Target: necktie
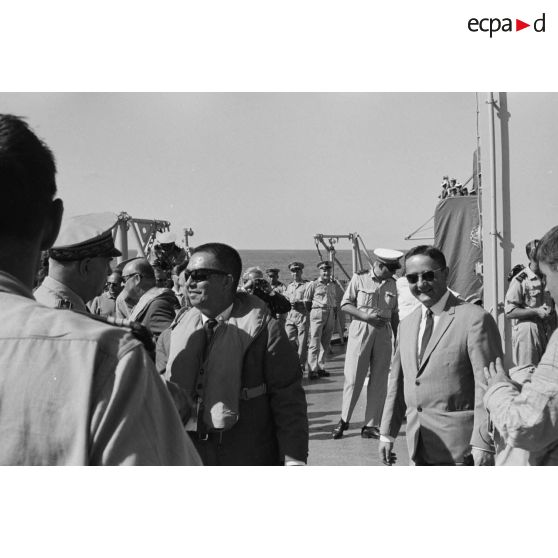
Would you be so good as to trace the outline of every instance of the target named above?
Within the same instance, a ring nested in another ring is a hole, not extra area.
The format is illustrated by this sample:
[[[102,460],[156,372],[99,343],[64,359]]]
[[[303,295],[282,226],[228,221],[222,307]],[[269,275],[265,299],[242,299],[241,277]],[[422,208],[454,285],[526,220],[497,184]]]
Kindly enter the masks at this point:
[[[431,309],[427,309],[426,314],[426,320],[425,327],[422,338],[421,343],[419,357],[419,365],[421,362],[427,346],[432,334],[433,326],[433,314]]]
[[[207,426],[204,421],[204,411],[205,407],[204,403],[206,380],[206,372],[205,365],[208,355],[211,341],[214,334],[214,330],[218,323],[216,319],[210,318],[205,323],[203,327],[205,335],[205,342],[202,356],[201,367],[198,376],[196,388],[197,400],[197,431],[199,436],[202,437],[207,435]]]

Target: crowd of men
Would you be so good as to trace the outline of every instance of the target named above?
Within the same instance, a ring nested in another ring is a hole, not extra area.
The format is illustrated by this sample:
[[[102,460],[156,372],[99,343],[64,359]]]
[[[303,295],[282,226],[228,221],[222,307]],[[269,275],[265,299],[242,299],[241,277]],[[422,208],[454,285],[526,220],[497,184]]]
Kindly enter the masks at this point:
[[[469,190],[466,186],[459,182],[454,178],[448,179],[450,178],[446,175],[442,178],[441,188],[441,192],[438,197],[441,200],[448,198],[464,196],[477,196],[477,191],[474,187]]]
[[[555,299],[558,295],[558,226],[526,247],[529,266],[513,268],[505,304],[505,316],[512,321],[514,369],[504,370],[500,333],[494,319],[480,305],[469,303],[449,289],[446,256],[435,246],[419,245],[404,253],[388,249],[374,249],[370,268],[354,275],[345,288],[332,278],[331,262],[319,261],[316,280],[305,280],[303,262],[289,263],[292,280],[287,286],[279,281],[279,268],[243,268],[238,250],[217,241],[198,246],[186,255],[169,232],[162,232],[146,258],[132,258],[115,265],[114,259],[123,256],[113,242],[114,214],[90,214],[63,219],[63,203],[56,195],[54,154],[20,118],[0,114],[0,185],[4,202],[0,208],[0,387],[1,464],[304,465],[308,458],[309,435],[306,396],[301,378],[307,370],[308,383],[330,376],[325,366],[336,322],[342,343],[346,316],[349,320],[340,421],[330,434],[335,441],[343,437],[367,379],[366,409],[360,437],[378,439],[379,456],[386,465],[395,464],[394,442],[404,422],[410,461],[417,465],[558,464],[558,373]]]

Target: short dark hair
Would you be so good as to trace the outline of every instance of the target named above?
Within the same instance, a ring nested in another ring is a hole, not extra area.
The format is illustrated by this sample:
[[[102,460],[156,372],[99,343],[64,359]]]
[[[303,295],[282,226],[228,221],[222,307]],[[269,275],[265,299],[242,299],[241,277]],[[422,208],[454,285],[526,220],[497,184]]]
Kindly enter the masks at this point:
[[[420,255],[424,255],[429,257],[433,260],[439,265],[441,269],[445,269],[447,266],[445,256],[441,250],[431,245],[419,245],[409,250],[405,255],[405,262],[413,256]]]
[[[172,270],[172,274],[178,276],[187,268],[189,260],[185,259],[187,260],[185,260],[179,264],[175,265]]]
[[[558,262],[558,226],[556,226],[551,229],[543,236],[538,245],[536,254],[539,264],[543,262],[550,266],[555,266]]]
[[[531,261],[536,261],[537,255],[537,248],[541,240],[535,239],[528,242],[525,247],[527,258]]]
[[[0,236],[20,238],[28,240],[34,238],[42,226],[47,215],[47,211],[56,193],[56,184],[55,180],[56,168],[54,156],[49,147],[36,136],[23,119],[9,114],[0,114]]]
[[[221,262],[224,268],[232,275],[235,289],[237,288],[240,278],[242,270],[242,260],[237,250],[228,245],[220,243],[208,243],[199,246],[194,249],[190,257],[192,260],[193,255],[200,252],[208,253],[212,255]]]

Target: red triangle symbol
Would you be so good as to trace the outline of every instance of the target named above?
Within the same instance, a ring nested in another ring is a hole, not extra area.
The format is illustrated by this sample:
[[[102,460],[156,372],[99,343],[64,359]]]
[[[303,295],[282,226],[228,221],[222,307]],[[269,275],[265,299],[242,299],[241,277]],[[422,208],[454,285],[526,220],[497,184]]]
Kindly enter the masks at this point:
[[[530,26],[530,24],[528,24],[518,19],[516,19],[516,31],[519,31],[526,28]]]

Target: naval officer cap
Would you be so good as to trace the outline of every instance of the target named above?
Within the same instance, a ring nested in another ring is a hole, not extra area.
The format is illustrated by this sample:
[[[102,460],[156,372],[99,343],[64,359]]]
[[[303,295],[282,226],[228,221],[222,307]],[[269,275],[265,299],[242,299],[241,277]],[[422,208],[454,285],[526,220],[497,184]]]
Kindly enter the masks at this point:
[[[321,261],[317,264],[317,268],[322,269],[331,269],[331,263],[328,261]]]
[[[176,235],[173,233],[169,231],[164,231],[162,232],[157,232],[156,235],[156,240],[157,240],[159,244],[172,244],[176,242]]]
[[[301,262],[294,261],[288,264],[289,271],[301,270],[304,269],[304,264]]]
[[[119,220],[116,214],[107,212],[74,216],[67,219],[62,223],[61,229],[55,244],[49,251],[49,256],[55,260],[64,261],[72,261],[96,257],[115,257],[123,255],[115,246],[112,231]]]
[[[281,271],[277,268],[273,267],[272,268],[268,268],[265,270],[266,274],[274,273],[278,273]]]
[[[373,250],[374,258],[378,261],[384,264],[396,269],[401,267],[399,260],[403,257],[403,253],[397,250],[388,249],[382,248],[377,248]]]

